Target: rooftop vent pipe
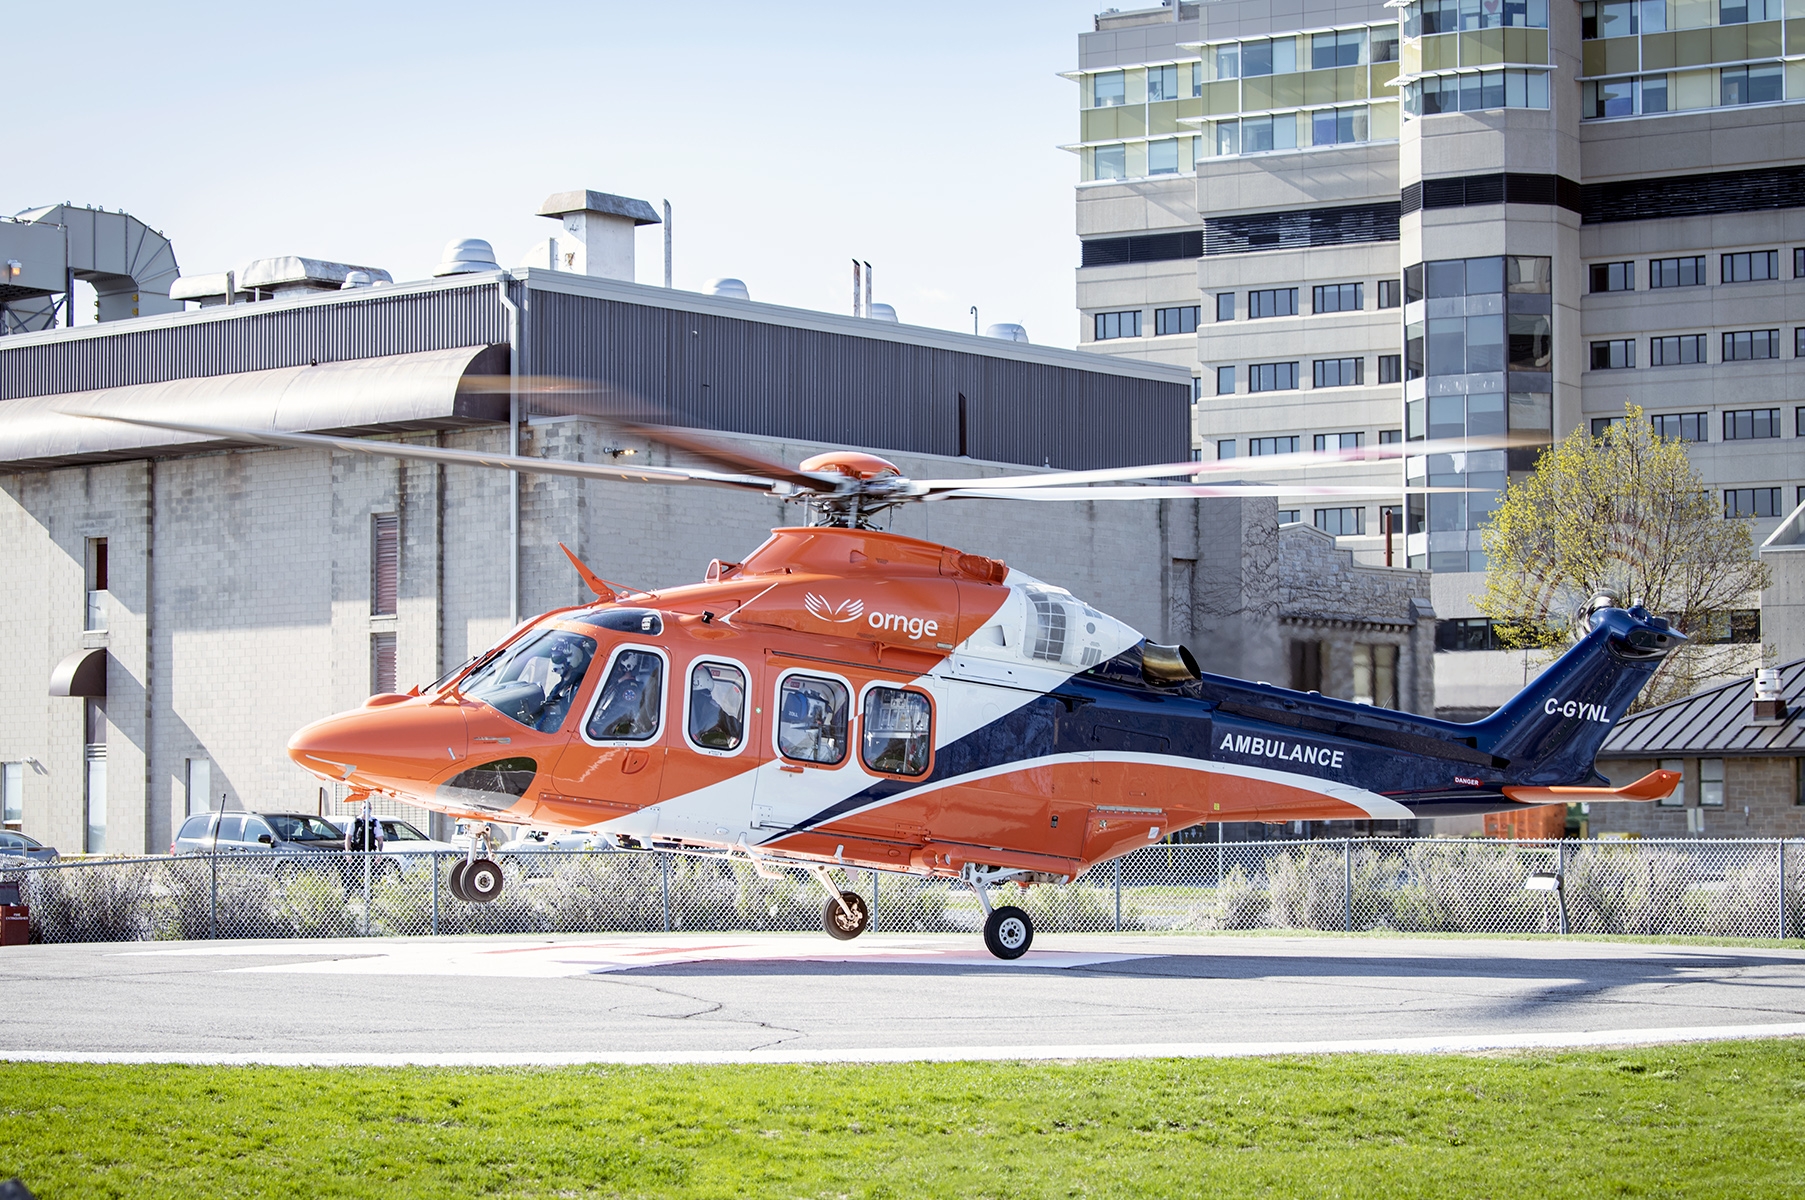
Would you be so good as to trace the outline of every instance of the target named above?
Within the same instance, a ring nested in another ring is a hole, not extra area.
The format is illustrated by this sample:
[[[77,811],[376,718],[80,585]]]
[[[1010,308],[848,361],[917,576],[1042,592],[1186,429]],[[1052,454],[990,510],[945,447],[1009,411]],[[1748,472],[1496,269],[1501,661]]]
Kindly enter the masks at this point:
[[[544,201],[536,215],[561,221],[562,232],[532,247],[519,265],[528,268],[542,268],[631,282],[635,279],[634,233],[638,226],[661,223],[658,215],[647,201],[584,189],[553,194]]]
[[[742,300],[750,300],[749,292],[744,282],[736,278],[724,277],[709,280],[704,286],[708,294]]]
[[[1026,330],[1022,325],[1013,323],[998,323],[987,326],[984,332],[984,336],[1009,341],[1025,343],[1030,341]]]
[[[898,318],[894,307],[887,303],[875,302],[870,305],[868,315],[870,319],[894,323],[898,323]]]

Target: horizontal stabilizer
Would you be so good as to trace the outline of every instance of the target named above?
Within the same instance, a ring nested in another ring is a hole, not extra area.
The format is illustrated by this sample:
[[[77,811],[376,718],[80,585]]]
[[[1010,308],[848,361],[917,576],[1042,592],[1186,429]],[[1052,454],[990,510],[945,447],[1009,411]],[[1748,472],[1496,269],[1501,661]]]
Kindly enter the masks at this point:
[[[1656,770],[1629,784],[1615,788],[1572,786],[1507,786],[1502,790],[1509,798],[1518,802],[1536,804],[1623,801],[1646,802],[1661,799],[1671,795],[1683,778],[1680,772]]]

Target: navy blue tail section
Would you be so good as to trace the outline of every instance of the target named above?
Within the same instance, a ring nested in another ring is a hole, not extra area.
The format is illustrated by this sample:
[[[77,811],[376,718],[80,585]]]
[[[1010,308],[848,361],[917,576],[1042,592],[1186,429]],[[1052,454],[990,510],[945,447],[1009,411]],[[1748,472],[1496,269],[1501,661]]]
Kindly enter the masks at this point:
[[[1593,615],[1591,631],[1518,695],[1492,715],[1466,727],[1475,738],[1476,748],[1509,761],[1508,783],[1547,786],[1596,786],[1605,782],[1594,770],[1594,758],[1615,723],[1623,716],[1666,655],[1687,640],[1664,621],[1637,607],[1601,609]]]

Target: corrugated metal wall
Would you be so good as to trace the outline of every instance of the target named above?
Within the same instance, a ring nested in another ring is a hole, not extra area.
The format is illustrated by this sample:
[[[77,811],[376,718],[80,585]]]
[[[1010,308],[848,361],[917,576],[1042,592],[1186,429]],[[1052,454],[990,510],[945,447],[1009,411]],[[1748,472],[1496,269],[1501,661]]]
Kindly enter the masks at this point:
[[[249,305],[210,320],[65,338],[34,345],[8,345],[0,339],[0,400],[304,365],[314,361],[325,362],[506,342],[506,319],[493,285],[388,295],[378,293],[336,303],[294,307]]]
[[[512,288],[529,306],[523,372],[599,381],[648,401],[647,412],[685,425],[832,443],[1075,469],[1187,459],[1190,447],[1189,387],[1180,384],[545,290]],[[504,342],[507,322],[493,284],[359,296],[325,304],[246,306],[242,311],[209,313],[209,319],[12,345],[0,338],[0,400]]]
[[[683,425],[871,447],[1078,469],[1189,458],[1189,387],[1103,373],[549,291],[532,291],[524,368],[535,374],[600,380],[647,402],[648,416],[661,412]],[[960,429],[960,395],[965,397],[964,441]]]

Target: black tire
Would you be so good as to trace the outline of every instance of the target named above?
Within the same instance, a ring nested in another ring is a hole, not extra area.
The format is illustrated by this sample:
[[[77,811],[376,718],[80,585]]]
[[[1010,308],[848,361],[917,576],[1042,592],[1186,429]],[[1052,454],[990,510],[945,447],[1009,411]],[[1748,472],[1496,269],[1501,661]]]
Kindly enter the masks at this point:
[[[462,901],[470,902],[470,898],[465,893],[463,886],[464,875],[469,864],[467,860],[460,859],[452,866],[449,876],[448,887],[454,897]]]
[[[461,881],[463,897],[470,902],[484,904],[491,903],[501,895],[504,885],[502,869],[498,864],[488,858],[480,858],[468,864]]]
[[[868,928],[870,921],[870,911],[868,902],[856,892],[842,891],[839,902],[830,898],[825,904],[823,921],[825,930],[830,936],[838,940],[847,941],[856,938]],[[841,900],[851,912],[851,918],[842,906]]]
[[[1023,909],[1013,906],[1002,906],[994,909],[986,921],[983,934],[986,947],[996,957],[1006,960],[1018,959],[1032,946],[1034,930],[1031,918]]]

